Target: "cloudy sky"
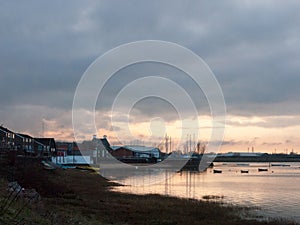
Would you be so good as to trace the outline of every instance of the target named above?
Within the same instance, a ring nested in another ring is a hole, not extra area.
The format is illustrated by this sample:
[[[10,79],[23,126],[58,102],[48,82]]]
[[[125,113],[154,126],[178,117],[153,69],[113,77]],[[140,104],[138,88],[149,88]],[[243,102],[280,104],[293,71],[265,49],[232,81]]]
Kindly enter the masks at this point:
[[[29,133],[34,136],[42,136],[44,123],[44,136],[53,136],[59,140],[73,140],[72,117],[72,106],[74,94],[78,83],[89,65],[100,56],[111,49],[125,43],[141,40],[161,40],[173,42],[188,48],[200,56],[212,70],[222,87],[227,109],[227,122],[222,151],[245,151],[253,146],[256,151],[273,151],[282,152],[288,149],[300,152],[300,143],[298,136],[300,132],[300,5],[299,1],[240,0],[232,1],[105,1],[77,1],[1,1],[0,6],[0,123],[15,131]],[[111,79],[97,104],[97,127],[99,136],[106,134],[114,141],[116,131],[122,134],[122,118],[127,115],[118,115],[115,124],[110,123],[111,113],[108,107],[120,89],[131,79],[138,79],[139,76],[163,74],[175,76],[179,84],[193,96],[195,86],[172,68],[167,68],[146,64],[131,68],[126,68]],[[142,140],[149,135],[149,127],[161,137],[166,132],[175,138],[178,127],[178,116],[174,107],[162,99],[148,98],[136,104],[131,112],[130,126],[137,139]],[[195,103],[200,114],[199,120],[203,127],[204,141],[209,141],[209,136],[205,130],[209,125],[209,108],[203,95],[198,98],[194,96]],[[155,129],[164,123],[167,129]]]

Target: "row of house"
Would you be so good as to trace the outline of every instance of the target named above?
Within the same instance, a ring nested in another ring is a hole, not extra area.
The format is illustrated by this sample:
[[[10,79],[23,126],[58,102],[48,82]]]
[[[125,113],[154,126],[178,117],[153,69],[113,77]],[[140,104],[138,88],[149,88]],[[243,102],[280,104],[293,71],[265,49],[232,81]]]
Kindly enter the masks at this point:
[[[67,157],[68,155],[75,156],[90,155],[96,162],[99,157],[106,157],[110,155],[122,161],[138,160],[139,159],[155,161],[161,159],[162,155],[161,151],[157,148],[153,147],[139,146],[111,146],[105,136],[102,138],[93,137],[92,141],[85,141],[79,145],[75,142],[55,142],[54,138],[36,138],[26,134],[14,132],[0,125],[0,151],[16,151],[18,155],[45,156],[58,156]]]
[[[37,156],[48,156],[52,155],[56,153],[56,144],[54,138],[35,138],[27,134],[19,133],[10,130],[2,126],[0,126],[0,151],[17,151],[17,154]]]

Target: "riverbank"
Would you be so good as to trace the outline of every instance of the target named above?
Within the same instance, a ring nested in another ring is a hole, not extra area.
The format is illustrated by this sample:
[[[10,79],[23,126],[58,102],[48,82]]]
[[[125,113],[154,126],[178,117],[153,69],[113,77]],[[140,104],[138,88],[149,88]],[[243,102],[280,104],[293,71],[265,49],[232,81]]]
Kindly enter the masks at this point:
[[[281,220],[275,221],[261,221],[246,219],[242,219],[240,215],[247,216],[248,210],[241,207],[230,205],[223,205],[215,202],[194,200],[190,199],[183,199],[158,195],[138,195],[114,192],[110,191],[110,187],[118,185],[108,181],[94,172],[90,171],[73,169],[49,171],[44,170],[39,164],[32,163],[28,164],[21,164],[15,168],[14,175],[21,186],[25,188],[34,188],[41,196],[41,201],[29,205],[14,219],[18,221],[22,220],[26,224],[98,224],[143,224],[147,225],[160,224],[193,224],[215,224],[234,225],[245,224],[258,225],[263,224],[267,225],[286,224],[297,224]],[[4,175],[2,172],[1,191],[1,204],[8,194],[5,190],[7,182],[3,179]],[[10,215],[1,216],[8,220],[15,215],[14,205],[18,205],[17,201],[11,206]],[[5,224],[6,220],[1,222]]]

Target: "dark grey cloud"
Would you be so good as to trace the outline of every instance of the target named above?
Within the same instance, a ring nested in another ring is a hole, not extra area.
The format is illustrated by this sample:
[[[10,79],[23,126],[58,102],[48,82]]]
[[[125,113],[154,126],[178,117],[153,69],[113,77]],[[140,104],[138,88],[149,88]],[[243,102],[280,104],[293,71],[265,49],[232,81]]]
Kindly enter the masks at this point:
[[[145,77],[153,76],[165,79],[168,79],[168,81],[173,82],[184,90],[190,97],[196,108],[198,109],[199,115],[209,113],[209,107],[206,98],[201,89],[188,75],[174,67],[160,63],[144,62],[146,63],[139,63],[125,68],[119,71],[110,78],[100,93],[97,104],[97,108],[103,110],[110,110],[114,104],[114,100],[119,97],[118,95],[122,90],[124,88],[131,88],[126,86],[137,79]],[[134,112],[133,118],[138,121],[155,117],[163,117],[165,121],[169,121],[178,119],[178,114],[183,113],[176,110],[176,106],[164,99],[167,95],[164,91],[167,87],[161,85],[155,81],[153,82],[147,81],[146,86],[131,86],[136,90],[132,92],[132,96],[142,96],[145,89],[157,90],[153,92],[153,96],[149,96],[146,98],[140,99],[140,101],[135,104],[129,101],[121,102],[121,108],[125,108],[130,104],[132,104],[132,112]],[[183,101],[183,93],[184,92],[172,89],[171,95],[175,96],[177,101],[173,104],[179,103]],[[130,99],[131,95],[127,97]]]
[[[299,87],[300,81],[300,28],[299,1],[232,1],[190,1],[182,2],[176,1],[152,2],[142,1],[28,1],[24,2],[4,1],[0,2],[0,99],[2,120],[7,120],[12,116],[16,117],[11,121],[16,121],[23,116],[24,112],[16,111],[13,114],[9,112],[17,105],[38,106],[48,108],[70,112],[75,88],[81,76],[90,63],[98,56],[118,45],[132,41],[144,39],[158,39],[175,42],[189,48],[204,59],[216,75],[223,89],[229,114],[244,115],[298,115],[300,110],[300,91]],[[167,108],[158,106],[154,108],[139,105],[140,116],[152,116],[156,109],[164,113]],[[197,87],[186,78],[178,76],[176,81],[188,90],[190,94],[196,93]],[[206,113],[208,108],[203,95],[196,104],[199,110]],[[106,102],[101,105],[105,110],[117,92],[107,91]],[[118,82],[112,83],[117,91],[129,78],[118,78]],[[53,118],[55,113],[48,116]]]

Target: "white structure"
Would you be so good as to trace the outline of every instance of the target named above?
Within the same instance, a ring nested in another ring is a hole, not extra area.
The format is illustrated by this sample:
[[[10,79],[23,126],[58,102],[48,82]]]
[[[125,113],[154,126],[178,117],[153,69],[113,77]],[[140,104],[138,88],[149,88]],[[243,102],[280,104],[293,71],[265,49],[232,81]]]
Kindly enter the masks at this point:
[[[88,164],[92,164],[93,162],[90,156],[80,156],[77,155],[73,156],[60,156],[52,157],[51,160],[53,163],[62,164],[62,165],[66,164],[79,165]]]

